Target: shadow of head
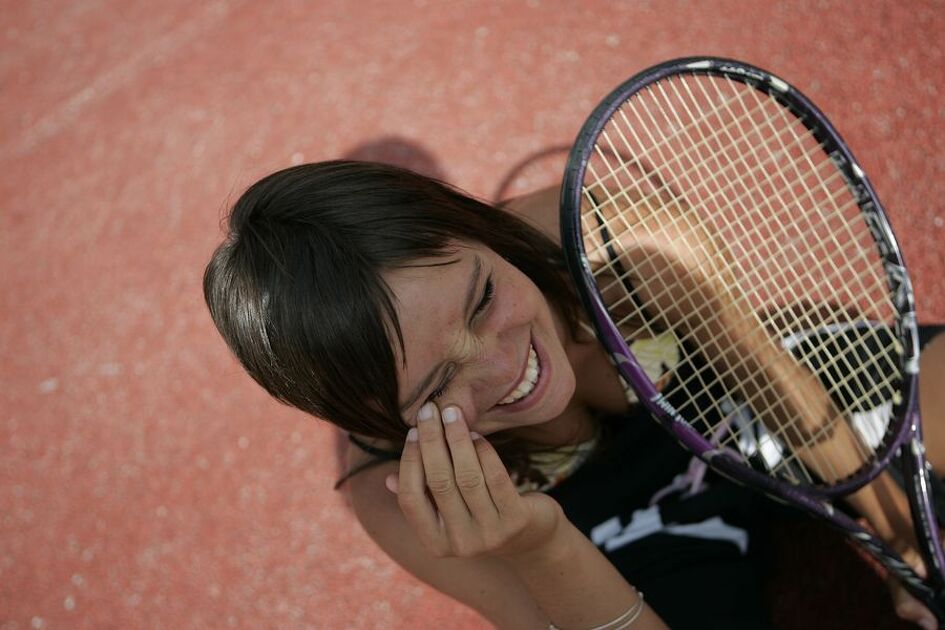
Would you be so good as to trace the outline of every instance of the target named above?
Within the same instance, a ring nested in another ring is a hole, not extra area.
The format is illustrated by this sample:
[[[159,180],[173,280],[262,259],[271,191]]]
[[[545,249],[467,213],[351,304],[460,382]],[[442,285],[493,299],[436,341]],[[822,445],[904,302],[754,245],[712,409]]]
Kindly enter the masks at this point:
[[[417,173],[439,180],[445,180],[445,175],[434,155],[421,145],[397,136],[385,136],[359,144],[343,155],[343,159],[384,163],[408,169]]]

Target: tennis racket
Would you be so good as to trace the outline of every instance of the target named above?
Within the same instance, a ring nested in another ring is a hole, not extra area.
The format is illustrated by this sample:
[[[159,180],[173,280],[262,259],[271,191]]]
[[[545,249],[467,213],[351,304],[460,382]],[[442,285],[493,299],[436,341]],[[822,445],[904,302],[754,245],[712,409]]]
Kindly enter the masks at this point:
[[[585,122],[569,155],[561,195],[562,242],[568,265],[599,338],[611,354],[621,376],[658,421],[686,447],[721,474],[823,518],[844,531],[905,583],[906,588],[943,621],[945,562],[928,492],[929,480],[917,406],[918,340],[912,288],[897,242],[871,184],[827,118],[800,92],[770,73],[741,62],[715,58],[689,58],[666,62],[637,74],[608,95]],[[895,552],[831,503],[866,484],[884,469],[900,450],[916,535],[929,575],[923,581]],[[658,349],[634,342],[659,339]]]

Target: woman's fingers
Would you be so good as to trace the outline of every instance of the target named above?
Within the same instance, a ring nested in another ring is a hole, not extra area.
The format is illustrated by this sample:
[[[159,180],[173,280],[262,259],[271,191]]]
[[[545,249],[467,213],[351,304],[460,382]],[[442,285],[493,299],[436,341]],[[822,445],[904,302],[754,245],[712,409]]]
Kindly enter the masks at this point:
[[[462,534],[472,521],[468,508],[457,486],[452,458],[445,437],[439,409],[432,403],[427,402],[419,411],[417,425],[421,457],[427,486],[450,534]]]
[[[903,619],[915,623],[924,629],[933,630],[939,626],[932,613],[906,590],[898,579],[891,576],[888,580],[887,585],[889,589],[892,601],[898,616]]]
[[[440,550],[443,546],[443,537],[440,531],[438,516],[435,509],[426,496],[426,483],[418,440],[418,432],[416,428],[411,428],[408,434],[400,461],[397,489],[397,500],[402,512],[414,528],[424,545],[433,550]]]
[[[495,523],[499,515],[488,488],[482,466],[471,436],[460,408],[456,406],[449,406],[441,412],[446,439],[452,459],[454,480],[472,518],[482,525],[491,525]]]
[[[390,479],[384,480],[390,490],[397,492],[401,509],[417,531],[425,546],[438,555],[474,556],[483,553],[500,553],[530,545],[535,541],[522,541],[522,533],[537,515],[537,523],[554,523],[556,514],[557,504],[549,497],[547,506],[534,501],[528,505],[519,495],[497,453],[486,440],[471,435],[459,408],[451,405],[442,412],[429,402],[421,409],[416,427],[411,431],[402,456],[399,477],[396,484]],[[539,527],[539,539],[548,527]]]
[[[925,579],[927,576],[927,571],[921,555],[915,547],[910,546],[904,550],[900,550],[900,554],[903,560],[916,571],[920,578]]]
[[[473,441],[491,499],[501,517],[507,518],[512,516],[519,515],[522,506],[521,498],[497,452],[486,439],[478,439]]]

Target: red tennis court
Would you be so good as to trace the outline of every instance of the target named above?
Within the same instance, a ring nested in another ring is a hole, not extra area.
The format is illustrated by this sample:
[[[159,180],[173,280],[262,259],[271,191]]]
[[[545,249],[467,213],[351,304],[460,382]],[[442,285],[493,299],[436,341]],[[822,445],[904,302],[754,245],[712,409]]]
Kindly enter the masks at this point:
[[[273,401],[241,371],[212,326],[199,285],[226,207],[248,185],[267,172],[295,163],[348,156],[397,162],[442,177],[482,197],[510,196],[556,182],[574,134],[599,98],[631,74],[661,60],[697,54],[735,57],[775,72],[807,94],[834,121],[876,188],[890,215],[913,276],[920,321],[945,321],[945,44],[945,7],[940,2],[738,1],[551,1],[224,1],[4,1],[0,46],[0,262],[2,266],[0,433],[0,628],[234,627],[399,628],[481,628],[478,616],[425,586],[389,561],[362,532],[333,483],[338,474],[336,431]],[[805,574],[802,560],[782,547],[785,573],[802,575],[808,590],[835,589],[832,611],[816,610],[804,592],[773,593],[787,629],[870,600],[870,627],[897,627],[878,579],[854,561],[820,582]],[[792,541],[816,552],[837,542],[803,527]],[[852,574],[849,594],[835,576]]]

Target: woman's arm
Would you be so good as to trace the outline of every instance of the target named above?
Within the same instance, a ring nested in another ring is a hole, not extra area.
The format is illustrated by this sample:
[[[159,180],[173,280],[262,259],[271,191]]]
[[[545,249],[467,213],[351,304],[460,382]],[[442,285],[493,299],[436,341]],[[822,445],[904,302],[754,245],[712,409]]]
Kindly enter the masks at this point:
[[[388,493],[386,499],[378,492],[380,472],[371,471],[351,486],[354,507],[367,531],[394,560],[437,589],[478,610],[498,627],[547,629],[549,622],[566,630],[593,627],[617,618],[637,603],[638,595],[600,551],[568,521],[552,498],[537,493],[519,496],[497,454],[484,439],[472,440],[462,420],[445,425],[437,419],[419,423],[419,439],[406,445],[398,481],[390,484],[398,493],[399,511]],[[633,628],[661,628],[665,626],[646,606]],[[448,448],[456,461],[445,472],[437,468]],[[473,490],[487,490],[495,515],[475,496]],[[480,477],[471,472],[474,457]],[[428,501],[427,488],[435,499],[435,506]]]
[[[641,199],[636,208],[640,215],[639,224],[632,226],[622,255],[644,302],[667,315],[666,327],[678,327],[699,349],[705,359],[731,390],[739,392],[773,432],[785,441],[810,470],[829,483],[842,479],[860,468],[870,453],[816,376],[800,364],[766,331],[749,307],[724,243],[718,242],[688,209],[661,200],[659,209]],[[921,573],[925,573],[918,553],[907,498],[887,472],[845,499],[874,526],[875,531]],[[896,583],[891,585],[897,612],[902,618],[925,624],[935,624],[932,615]],[[944,433],[936,419],[944,414],[925,398],[923,412],[937,441],[945,445]],[[937,360],[945,366],[945,349]],[[934,457],[945,459],[940,447]],[[930,365],[928,372],[945,371]]]
[[[888,473],[884,473],[852,496],[849,502],[870,521],[880,537],[890,542],[891,546],[914,568],[924,574],[925,568],[917,547],[909,505],[904,492]],[[919,384],[920,408],[927,457],[937,475],[941,475],[945,467],[945,388],[941,387],[945,380],[945,335],[940,335],[923,348],[920,358]],[[926,628],[938,627],[935,618],[921,603],[909,594],[895,578],[890,578],[889,585],[897,613],[904,619],[916,622]]]
[[[822,386],[770,338],[751,313],[737,308],[738,286],[719,246],[699,221],[688,218],[685,207],[671,207],[669,214],[646,203],[638,204],[639,224],[633,227],[625,262],[644,297],[671,315],[669,326],[678,325],[692,334],[718,373],[734,375],[746,370],[752,374],[737,384],[746,398],[761,408],[769,408],[772,399],[784,398],[784,404],[775,408],[775,417],[801,416],[805,425],[787,441],[805,463],[827,480],[839,478],[857,469],[862,462],[862,446]],[[847,499],[871,523],[875,530],[921,572],[907,498],[890,476],[885,473]],[[945,470],[945,389],[940,386],[945,375],[945,334],[922,353],[920,394],[929,460],[940,470]],[[559,237],[559,190],[551,188],[509,201],[506,207],[527,219],[557,241]],[[934,623],[930,613],[896,583],[891,585],[897,611],[904,619]],[[655,226],[644,225],[655,216],[672,217]],[[745,352],[755,357],[745,364],[739,359]],[[612,217],[615,209],[604,206],[601,210]],[[705,269],[715,269],[716,274],[705,274]],[[656,200],[663,207],[668,200]],[[603,190],[600,199],[608,198]],[[675,290],[663,291],[669,285]]]

